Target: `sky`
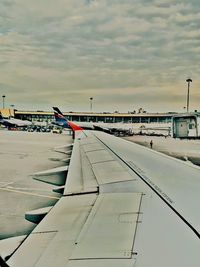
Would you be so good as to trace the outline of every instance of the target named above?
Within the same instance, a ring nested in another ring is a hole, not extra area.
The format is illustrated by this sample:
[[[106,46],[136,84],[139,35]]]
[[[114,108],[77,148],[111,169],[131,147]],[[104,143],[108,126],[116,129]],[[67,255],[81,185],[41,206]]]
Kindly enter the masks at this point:
[[[200,109],[200,0],[194,0],[56,0],[0,0],[0,106],[2,106],[2,95],[6,96],[5,100],[6,106],[14,105],[17,110],[51,110],[51,107],[56,105],[65,111],[90,111],[90,97],[93,97],[93,111],[116,111],[125,112],[137,110],[141,107],[148,112],[165,112],[172,111],[183,112],[186,105],[187,86],[186,79],[191,77],[192,81],[190,89],[190,110]]]

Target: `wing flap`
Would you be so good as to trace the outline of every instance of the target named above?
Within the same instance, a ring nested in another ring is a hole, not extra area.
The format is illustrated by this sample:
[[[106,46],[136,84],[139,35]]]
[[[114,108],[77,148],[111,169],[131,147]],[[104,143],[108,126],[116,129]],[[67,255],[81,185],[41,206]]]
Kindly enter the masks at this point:
[[[107,162],[105,161],[113,160],[113,158],[109,152],[104,149],[98,149],[100,150],[90,151],[86,153],[89,160],[91,164],[102,162]]]
[[[138,216],[140,207],[141,197],[141,193],[112,193],[108,194],[103,194],[99,196],[77,240],[77,245],[70,259],[76,260],[81,259],[116,259],[131,258]]]
[[[133,176],[131,176],[127,170],[125,170],[119,162],[115,160],[111,160],[113,161],[94,163],[96,164],[92,164],[92,168],[97,180],[100,185],[109,183],[125,181],[134,179],[133,178]]]
[[[91,195],[71,196],[63,197],[22,244],[13,255],[7,263],[13,267],[27,267],[27,262],[23,259],[28,259],[28,266],[42,267],[47,266],[51,267],[56,266],[62,267],[69,266],[87,266],[91,266],[92,262],[86,262],[90,259],[96,259],[95,266],[101,266],[110,259],[115,262],[116,259],[124,259],[121,266],[127,267],[131,266],[133,253],[132,253],[141,199],[141,193],[110,193],[97,196],[96,194]],[[83,260],[82,265],[79,263]],[[81,260],[78,264],[78,260]]]
[[[82,193],[98,191],[98,185],[90,164],[87,159],[85,154],[81,148],[80,143],[78,139],[76,139],[74,145],[72,156],[69,168],[64,194],[65,195],[75,194]]]
[[[85,223],[97,197],[95,194],[85,195],[61,198],[54,207],[28,237],[17,250],[7,263],[13,267],[24,267],[31,266],[42,267],[46,266],[50,267],[57,266],[62,267],[66,266],[67,261],[76,245],[76,240],[82,228]],[[26,260],[29,260],[28,265]]]
[[[99,187],[104,184],[133,180],[137,177],[134,173],[130,173],[125,165],[117,159],[115,155],[104,146],[91,132],[90,135],[91,136],[80,139],[78,137],[75,141],[71,160],[68,173],[66,185],[64,194],[66,195],[82,193],[93,192],[97,192]]]

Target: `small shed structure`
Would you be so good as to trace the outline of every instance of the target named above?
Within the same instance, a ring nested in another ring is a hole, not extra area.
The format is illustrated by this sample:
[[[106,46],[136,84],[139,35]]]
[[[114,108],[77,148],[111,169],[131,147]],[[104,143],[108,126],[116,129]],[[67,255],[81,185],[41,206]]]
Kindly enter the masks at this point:
[[[186,113],[188,114],[183,114],[174,116],[172,119],[172,136],[175,138],[200,138],[200,113]]]

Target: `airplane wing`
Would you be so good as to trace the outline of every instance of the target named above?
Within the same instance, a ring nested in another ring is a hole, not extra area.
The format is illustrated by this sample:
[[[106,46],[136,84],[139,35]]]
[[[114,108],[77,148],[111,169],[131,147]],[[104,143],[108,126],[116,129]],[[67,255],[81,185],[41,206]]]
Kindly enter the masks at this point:
[[[8,119],[4,119],[0,114],[0,124],[1,124],[7,127],[21,127],[28,126],[32,125],[32,122],[25,120],[13,119],[15,118]]]
[[[5,120],[2,115],[0,111],[0,124],[3,125],[7,127],[12,127],[16,125],[10,122],[8,121],[10,120]]]
[[[63,190],[63,195],[53,208],[50,208],[46,216],[12,253],[6,264],[11,267],[94,267],[155,267],[160,266],[165,267],[174,266],[178,267],[199,266],[200,236],[200,168],[162,154],[152,150],[101,132],[89,131],[79,131],[74,141],[67,177]]]

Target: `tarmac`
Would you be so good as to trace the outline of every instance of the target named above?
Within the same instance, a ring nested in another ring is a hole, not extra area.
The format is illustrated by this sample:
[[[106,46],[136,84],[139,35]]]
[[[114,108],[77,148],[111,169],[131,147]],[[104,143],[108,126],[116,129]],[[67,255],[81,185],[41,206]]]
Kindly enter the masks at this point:
[[[41,133],[33,132],[33,133],[18,131],[13,131],[1,130],[0,133],[0,239],[21,235],[25,235],[31,232],[36,225],[25,220],[24,215],[27,211],[53,205],[57,202],[60,196],[59,194],[52,192],[52,190],[55,186],[32,179],[32,175],[33,173],[65,165],[61,160],[67,157],[65,155],[54,151],[54,147],[64,146],[65,145],[72,142],[71,136],[64,134]]]
[[[163,153],[176,158],[186,161],[190,163],[195,164],[200,166],[200,140],[175,139],[171,137],[146,136],[144,135],[133,135],[135,136],[125,137],[123,138],[141,145],[151,148],[150,141],[151,143],[151,139],[153,143],[152,145],[152,149]]]

